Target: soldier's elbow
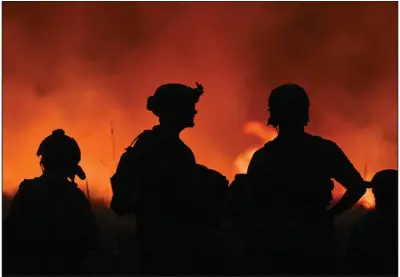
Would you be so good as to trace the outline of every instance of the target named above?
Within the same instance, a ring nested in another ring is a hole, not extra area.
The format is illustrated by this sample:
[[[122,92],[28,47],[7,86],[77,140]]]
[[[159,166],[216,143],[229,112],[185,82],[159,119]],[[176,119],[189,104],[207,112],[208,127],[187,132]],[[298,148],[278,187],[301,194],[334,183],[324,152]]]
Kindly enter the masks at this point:
[[[367,190],[366,186],[363,185],[363,184],[359,184],[361,185],[350,187],[352,188],[348,188],[347,191],[355,196],[361,197],[365,194]]]

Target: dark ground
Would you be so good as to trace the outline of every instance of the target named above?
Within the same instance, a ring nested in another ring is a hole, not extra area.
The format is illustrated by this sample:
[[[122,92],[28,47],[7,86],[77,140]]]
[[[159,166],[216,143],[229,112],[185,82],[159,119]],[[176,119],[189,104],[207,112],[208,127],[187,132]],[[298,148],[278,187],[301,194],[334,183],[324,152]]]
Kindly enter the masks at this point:
[[[135,254],[135,221],[134,216],[128,216],[120,219],[114,212],[109,209],[108,204],[101,201],[92,201],[92,207],[98,221],[100,231],[101,251],[94,253],[87,263],[89,268],[99,273],[110,273],[114,274],[134,272],[136,259]],[[357,206],[344,214],[336,220],[338,244],[338,252],[339,258],[343,256],[347,241],[353,226],[357,221],[366,211],[363,207]],[[3,194],[3,219],[7,214],[8,210],[12,200],[12,197]]]

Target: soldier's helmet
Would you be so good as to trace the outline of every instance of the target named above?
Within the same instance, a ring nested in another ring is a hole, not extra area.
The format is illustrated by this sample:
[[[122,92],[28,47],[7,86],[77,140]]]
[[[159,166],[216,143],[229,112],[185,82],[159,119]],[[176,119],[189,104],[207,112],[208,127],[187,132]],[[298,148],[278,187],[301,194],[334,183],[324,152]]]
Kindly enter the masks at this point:
[[[41,156],[41,163],[45,169],[50,167],[56,168],[63,169],[69,172],[74,176],[76,175],[82,180],[86,179],[86,175],[82,168],[78,165],[81,159],[81,152],[79,147],[77,143],[73,138],[66,135],[63,129],[58,129],[53,131],[51,135],[45,138],[41,143],[36,153],[38,157]]]
[[[280,86],[273,89],[269,97],[269,107],[270,117],[267,124],[275,127],[283,124],[298,125],[306,126],[309,121],[309,98],[305,90],[301,87],[295,84],[285,84]]]
[[[156,116],[160,117],[167,113],[176,112],[183,112],[187,110],[192,109],[193,111],[194,104],[196,104],[204,91],[202,84],[196,83],[197,87],[193,88],[186,85],[175,83],[169,83],[160,86],[156,90],[153,96],[150,96],[147,101],[147,109],[153,112]]]
[[[371,180],[371,186],[376,199],[377,200],[379,201],[379,198],[385,199],[385,201],[389,201],[393,196],[397,197],[398,181],[398,171],[393,169],[388,169],[377,172]]]

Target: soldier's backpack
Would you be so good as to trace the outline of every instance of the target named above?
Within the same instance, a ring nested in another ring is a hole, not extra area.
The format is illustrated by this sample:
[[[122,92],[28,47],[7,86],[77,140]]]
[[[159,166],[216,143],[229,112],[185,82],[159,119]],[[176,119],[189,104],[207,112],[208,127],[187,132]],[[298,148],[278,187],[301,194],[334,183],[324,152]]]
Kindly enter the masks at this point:
[[[143,169],[145,156],[149,153],[142,150],[145,148],[151,148],[154,146],[155,142],[150,130],[146,130],[135,139],[122,155],[118,164],[115,174],[110,178],[113,195],[111,200],[110,207],[115,213],[121,216],[133,213],[139,207],[141,198],[141,192],[143,184],[143,178],[145,178],[146,170]],[[144,140],[149,147],[138,147],[136,142],[140,139],[141,145]]]

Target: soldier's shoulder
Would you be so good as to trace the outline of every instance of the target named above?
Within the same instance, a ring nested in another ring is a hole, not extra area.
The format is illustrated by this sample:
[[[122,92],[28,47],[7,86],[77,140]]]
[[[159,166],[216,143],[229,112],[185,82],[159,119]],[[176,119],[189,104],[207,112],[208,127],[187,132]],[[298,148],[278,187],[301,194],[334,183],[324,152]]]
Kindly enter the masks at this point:
[[[259,154],[268,152],[269,151],[275,147],[278,143],[278,138],[276,138],[274,139],[269,141],[265,143],[263,147],[257,150],[255,153]]]
[[[20,198],[31,197],[32,195],[36,195],[38,190],[40,190],[40,185],[41,181],[40,178],[35,178],[31,179],[25,179],[20,183],[16,192],[16,196],[17,194],[19,199]]]
[[[77,197],[81,198],[82,199],[86,199],[86,196],[82,189],[75,183],[74,182],[70,182],[68,185],[68,186],[70,193]]]
[[[19,190],[28,190],[37,185],[41,182],[41,179],[38,177],[31,179],[25,179],[21,182],[19,186]]]
[[[265,143],[264,146],[255,151],[252,158],[253,163],[256,162],[260,162],[265,159],[264,158],[264,157],[269,155],[269,154],[274,147],[275,143],[272,141]]]
[[[139,134],[138,139],[154,139],[155,134],[156,133],[152,130],[147,129],[145,130]]]
[[[153,130],[144,130],[143,132],[138,135],[135,142],[135,146],[138,147],[150,147],[156,144],[157,142],[157,136]]]
[[[334,141],[324,138],[323,137],[309,134],[307,134],[307,138],[310,142],[315,144],[321,147],[331,149],[337,149],[338,147],[338,146]]]
[[[125,153],[122,155],[124,156],[133,151],[137,153],[138,151],[143,153],[147,152],[148,149],[150,149],[154,148],[156,144],[155,141],[156,141],[154,133],[150,130],[146,130],[141,133],[133,140],[129,146],[125,148]]]
[[[41,182],[41,179],[43,178],[39,177],[34,177],[36,178],[29,179],[25,179],[21,182],[21,186],[22,184],[26,185],[30,185],[35,184]]]
[[[69,196],[65,195],[68,199],[70,199],[73,204],[72,206],[75,206],[80,208],[83,207],[89,207],[90,205],[89,201],[86,195],[81,188],[80,188],[75,184],[71,184],[69,187],[69,191],[68,195]]]
[[[310,141],[324,143],[328,141],[331,141],[329,140],[317,135],[311,134],[307,132],[306,132],[304,137],[306,137],[304,138]]]

